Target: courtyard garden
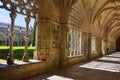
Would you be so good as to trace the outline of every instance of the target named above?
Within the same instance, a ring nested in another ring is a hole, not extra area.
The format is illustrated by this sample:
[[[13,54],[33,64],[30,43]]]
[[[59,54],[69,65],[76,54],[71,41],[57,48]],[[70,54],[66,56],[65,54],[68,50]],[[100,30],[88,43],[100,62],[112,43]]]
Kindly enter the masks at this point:
[[[14,58],[18,60],[22,60],[22,58],[24,54],[24,46],[16,46],[14,47],[13,48],[13,52]],[[9,46],[0,46],[0,59],[2,60],[6,60],[7,58],[7,56],[9,52]],[[29,59],[32,59],[33,57],[33,55],[35,47],[28,47],[28,51]]]

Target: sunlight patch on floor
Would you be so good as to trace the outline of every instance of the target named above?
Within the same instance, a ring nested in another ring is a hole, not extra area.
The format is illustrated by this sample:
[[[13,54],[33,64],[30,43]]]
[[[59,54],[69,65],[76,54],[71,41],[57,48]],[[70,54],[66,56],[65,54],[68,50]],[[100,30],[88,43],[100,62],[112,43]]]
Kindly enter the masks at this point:
[[[103,62],[92,61],[92,62],[87,63],[79,66],[79,67],[86,68],[94,69],[107,71],[114,72],[120,72],[120,64],[115,63],[111,63]]]
[[[110,57],[112,58],[106,57],[101,57],[103,58],[99,58],[98,60],[111,61],[120,62],[120,58],[114,58]]]
[[[60,76],[54,75],[49,77],[46,79],[51,80],[75,80],[73,79],[72,79]]]
[[[120,59],[120,53],[118,52],[115,53],[110,55],[106,55],[106,56],[111,57],[119,57]]]

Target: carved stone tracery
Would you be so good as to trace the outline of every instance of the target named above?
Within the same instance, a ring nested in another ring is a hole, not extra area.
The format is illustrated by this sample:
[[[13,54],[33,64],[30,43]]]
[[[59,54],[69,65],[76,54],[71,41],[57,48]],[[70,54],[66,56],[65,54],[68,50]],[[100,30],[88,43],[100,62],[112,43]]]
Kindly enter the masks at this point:
[[[37,11],[38,11],[37,7],[36,3],[37,5],[37,0],[0,0],[0,8],[7,9],[5,10],[12,12],[10,13],[11,21],[11,29],[10,34],[11,32],[10,37],[10,46],[9,53],[7,59],[7,63],[10,64],[14,64],[13,49],[14,35],[14,25],[16,14],[18,14],[18,13],[26,16],[28,18],[25,18],[26,24],[26,28],[25,43],[25,48],[24,52],[25,52],[23,57],[23,61],[28,62],[28,55],[27,51],[28,43],[28,30],[30,19],[31,18],[36,18]]]
[[[15,12],[23,15],[29,15],[31,17],[35,18],[36,12],[37,14],[37,8],[38,10],[36,3],[37,5],[37,0],[1,0],[0,3],[0,8],[6,9],[7,10],[11,12]]]

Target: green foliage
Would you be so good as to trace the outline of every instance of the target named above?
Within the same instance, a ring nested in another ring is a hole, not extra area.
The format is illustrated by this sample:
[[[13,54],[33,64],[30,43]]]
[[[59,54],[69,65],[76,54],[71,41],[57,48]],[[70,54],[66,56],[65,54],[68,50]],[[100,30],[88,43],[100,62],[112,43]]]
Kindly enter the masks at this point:
[[[13,49],[14,57],[15,58],[20,59],[21,60],[23,56],[24,52],[24,49]]]
[[[21,60],[23,56],[24,52],[24,47],[20,46],[22,47],[13,47],[14,58],[16,59],[20,59]],[[9,52],[9,47],[7,46],[0,46],[0,58],[2,59],[6,59]],[[29,47],[28,50],[28,54],[30,59],[34,58],[33,57],[33,54],[35,47]]]
[[[6,48],[4,49],[0,49],[0,59],[6,59],[9,52],[10,51]]]
[[[34,22],[34,29],[32,33],[32,46],[35,46],[35,40],[36,28],[36,22]]]

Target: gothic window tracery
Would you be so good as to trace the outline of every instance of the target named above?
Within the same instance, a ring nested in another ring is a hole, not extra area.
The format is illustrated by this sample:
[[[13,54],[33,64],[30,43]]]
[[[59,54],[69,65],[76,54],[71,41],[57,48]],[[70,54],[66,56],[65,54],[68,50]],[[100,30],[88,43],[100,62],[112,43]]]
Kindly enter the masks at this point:
[[[68,23],[69,30],[68,33],[68,44],[69,56],[78,56],[82,54],[82,48],[81,50],[82,47],[82,43],[81,45],[82,39],[82,34],[81,29],[80,25],[81,27],[81,22],[80,22],[82,18],[81,19],[81,14],[79,10],[77,9],[79,9],[78,6],[75,5],[74,4],[70,10],[69,18]]]

